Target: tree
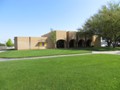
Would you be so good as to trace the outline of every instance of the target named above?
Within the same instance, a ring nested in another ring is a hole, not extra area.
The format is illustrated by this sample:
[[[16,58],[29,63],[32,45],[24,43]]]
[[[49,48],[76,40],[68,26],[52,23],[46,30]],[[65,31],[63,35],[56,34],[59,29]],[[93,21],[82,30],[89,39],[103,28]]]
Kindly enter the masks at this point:
[[[11,39],[8,39],[8,41],[6,43],[7,46],[10,47],[14,46],[14,45]]]
[[[89,18],[83,27],[85,27],[82,29],[86,32],[90,32],[89,33],[91,32],[93,34],[97,34],[101,36],[106,38],[108,41],[116,43],[116,42],[120,36],[120,4],[118,3],[109,3],[108,5],[104,5],[99,11],[98,13]]]
[[[56,44],[56,31],[55,31],[52,29],[51,28],[50,37],[49,38],[54,47],[57,47],[55,46]]]
[[[88,20],[85,25],[81,28],[78,29],[77,35],[78,39],[80,37],[84,37],[85,41],[85,44],[87,40],[87,36],[89,38],[93,36],[94,34],[92,30],[93,29],[89,29],[91,28],[89,24],[90,20]],[[86,43],[85,46],[86,48]]]

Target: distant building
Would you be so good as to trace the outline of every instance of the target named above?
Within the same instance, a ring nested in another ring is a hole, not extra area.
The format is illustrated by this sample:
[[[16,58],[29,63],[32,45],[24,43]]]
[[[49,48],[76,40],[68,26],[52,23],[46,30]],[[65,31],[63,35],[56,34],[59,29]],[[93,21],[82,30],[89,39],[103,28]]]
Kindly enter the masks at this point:
[[[85,38],[81,36],[77,37],[77,32],[73,31],[54,31],[55,33],[55,44],[52,39],[51,32],[44,35],[40,37],[16,37],[14,38],[15,44],[15,49],[18,50],[36,49],[45,49],[60,48],[77,48],[86,47],[90,47],[92,46],[97,47],[101,46],[100,39],[101,41],[100,37],[96,36],[98,35],[93,35],[95,36]]]

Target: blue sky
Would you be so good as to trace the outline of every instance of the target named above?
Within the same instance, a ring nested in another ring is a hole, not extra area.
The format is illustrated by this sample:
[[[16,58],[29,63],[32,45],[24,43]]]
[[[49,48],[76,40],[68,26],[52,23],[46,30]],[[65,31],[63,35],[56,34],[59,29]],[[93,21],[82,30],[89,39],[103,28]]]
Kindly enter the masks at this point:
[[[3,43],[9,38],[13,39],[15,35],[16,36],[34,36],[38,37],[50,31],[51,27],[54,30],[75,30],[83,25],[88,18],[94,14],[100,9],[102,5],[106,5],[107,3],[108,2],[112,0],[0,0],[0,42],[4,42]],[[112,1],[116,1],[118,0],[114,0]]]

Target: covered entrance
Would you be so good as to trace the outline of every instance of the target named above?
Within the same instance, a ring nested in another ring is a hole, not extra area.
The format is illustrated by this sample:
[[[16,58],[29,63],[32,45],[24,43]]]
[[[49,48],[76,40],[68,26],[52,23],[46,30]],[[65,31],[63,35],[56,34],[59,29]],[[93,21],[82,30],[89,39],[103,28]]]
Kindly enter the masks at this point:
[[[56,43],[56,47],[59,48],[65,48],[65,40],[58,40]]]
[[[69,41],[69,48],[75,48],[75,40],[73,39]]]
[[[91,47],[91,44],[92,40],[90,39],[89,38],[86,42],[86,47]]]
[[[84,45],[85,41],[82,39],[78,41],[78,45],[79,49],[80,47],[84,47]]]

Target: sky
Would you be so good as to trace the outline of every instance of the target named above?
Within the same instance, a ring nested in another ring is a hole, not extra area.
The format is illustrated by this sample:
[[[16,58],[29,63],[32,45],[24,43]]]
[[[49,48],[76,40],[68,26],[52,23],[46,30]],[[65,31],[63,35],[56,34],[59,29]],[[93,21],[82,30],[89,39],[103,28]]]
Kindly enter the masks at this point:
[[[107,3],[112,0],[109,0],[0,0],[0,42],[5,43],[10,37],[13,41],[15,36],[21,36],[25,37],[30,36],[35,37],[39,37],[44,34],[50,32],[51,29],[56,30],[64,30],[69,31],[67,30],[73,31],[77,31],[78,28],[82,27],[86,20],[96,13],[97,13],[100,8],[104,5],[107,5]],[[118,0],[113,0],[111,1],[116,1]]]

